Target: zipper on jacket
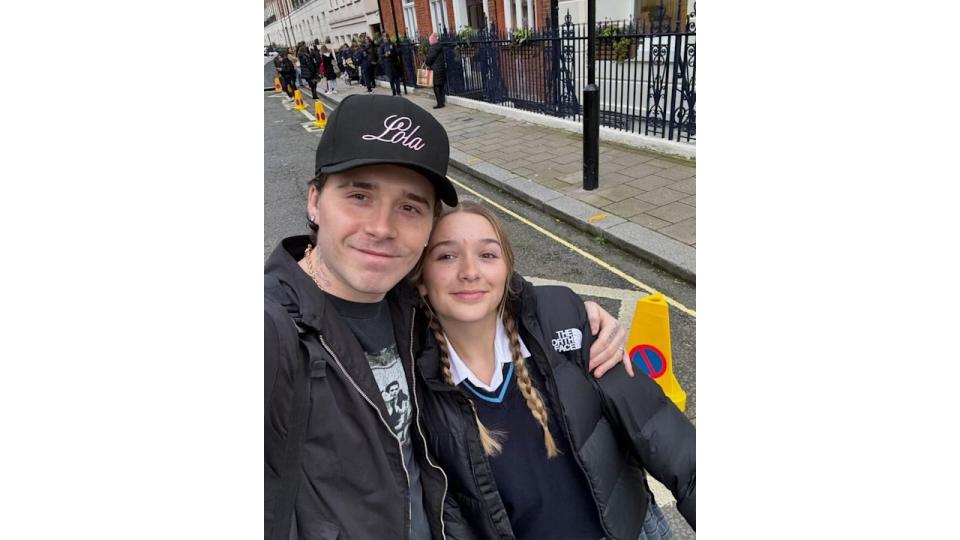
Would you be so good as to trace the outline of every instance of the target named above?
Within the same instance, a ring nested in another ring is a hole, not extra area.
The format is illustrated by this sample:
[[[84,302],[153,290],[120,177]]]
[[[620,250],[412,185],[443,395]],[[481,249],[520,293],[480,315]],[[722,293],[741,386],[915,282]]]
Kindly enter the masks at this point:
[[[409,496],[410,484],[409,474],[406,467],[403,452],[401,439],[396,435],[388,422],[384,419],[380,410],[368,396],[363,391],[352,378],[344,367],[337,356],[327,344],[322,334],[318,333],[318,337],[323,347],[331,356],[340,368],[345,377],[356,390],[368,403],[376,412],[381,421],[393,438],[397,441],[400,454],[400,459],[403,469],[408,489],[408,516],[407,531],[405,536],[409,536],[409,529],[412,522],[412,503]]]
[[[547,368],[544,373],[544,379],[555,399],[557,423],[565,434],[569,443],[574,459],[591,489],[591,497],[598,512],[598,518],[606,538],[615,538],[608,529],[603,517],[603,513],[594,491],[594,487],[580,457],[578,447],[567,422],[567,416],[563,408],[563,404],[555,380],[553,370],[547,357],[547,350],[543,345],[538,334],[530,331],[527,327],[528,333],[533,337],[541,353],[543,353]],[[536,365],[532,369],[539,369]]]
[[[414,327],[416,312],[416,308],[413,308],[412,312],[410,338],[411,375],[412,387],[412,392],[417,412],[416,417],[417,427],[424,445],[424,452],[429,465],[440,471],[444,480],[444,488],[441,500],[439,517],[441,524],[441,537],[446,539],[445,532],[445,525],[443,517],[445,498],[448,487],[448,478],[442,468],[432,462],[429,453],[429,448],[420,423],[420,407],[418,401],[416,389],[416,374],[414,362],[415,357],[413,347],[414,331]]]

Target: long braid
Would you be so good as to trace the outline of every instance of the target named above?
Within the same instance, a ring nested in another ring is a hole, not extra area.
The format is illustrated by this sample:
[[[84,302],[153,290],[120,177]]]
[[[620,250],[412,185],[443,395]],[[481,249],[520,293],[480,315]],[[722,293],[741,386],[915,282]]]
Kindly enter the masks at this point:
[[[504,317],[504,323],[509,339],[510,347],[516,369],[518,385],[521,392],[526,401],[527,405],[534,417],[542,427],[544,435],[544,441],[548,458],[556,457],[559,452],[548,426],[548,414],[541,395],[533,385],[527,367],[520,350],[518,330],[512,315],[508,310]]]
[[[445,382],[453,387],[453,382],[450,364],[449,351],[446,339],[438,320],[431,316],[429,324],[439,348],[441,364],[442,375]],[[478,418],[475,407],[474,414],[479,433],[481,443],[485,454],[489,456],[495,456],[501,453],[502,449],[502,445],[501,441],[504,437],[505,433],[498,431],[492,431],[487,429]]]

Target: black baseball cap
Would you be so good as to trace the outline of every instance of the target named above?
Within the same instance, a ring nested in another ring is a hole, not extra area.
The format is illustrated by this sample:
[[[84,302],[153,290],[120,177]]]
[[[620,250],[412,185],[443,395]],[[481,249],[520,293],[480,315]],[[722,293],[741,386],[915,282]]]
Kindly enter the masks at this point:
[[[456,206],[458,202],[456,191],[446,176],[449,160],[449,142],[445,129],[431,114],[403,97],[368,94],[356,94],[345,97],[331,115],[317,148],[315,174],[340,172],[361,166],[379,164],[394,164],[412,169],[426,176],[433,184],[441,201],[450,206]]]

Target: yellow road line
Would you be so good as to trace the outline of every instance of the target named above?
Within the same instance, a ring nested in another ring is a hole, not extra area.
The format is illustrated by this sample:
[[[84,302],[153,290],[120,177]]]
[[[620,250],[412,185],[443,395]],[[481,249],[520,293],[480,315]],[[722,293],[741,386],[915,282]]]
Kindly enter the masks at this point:
[[[660,291],[643,283],[621,270],[578,247],[499,204],[451,177],[446,177],[462,189],[485,201],[485,202],[527,225],[537,231],[620,277],[639,288],[652,294]],[[666,302],[670,305],[696,319],[696,311],[689,308],[668,296],[664,295]]]

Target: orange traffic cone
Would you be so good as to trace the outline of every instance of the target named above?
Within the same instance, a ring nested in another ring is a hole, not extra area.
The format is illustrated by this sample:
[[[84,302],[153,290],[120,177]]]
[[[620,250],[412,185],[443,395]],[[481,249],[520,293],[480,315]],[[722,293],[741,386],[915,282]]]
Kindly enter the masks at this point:
[[[316,128],[324,128],[327,123],[327,116],[326,116],[323,104],[318,100],[315,103],[315,118],[316,116],[315,125]]]
[[[283,92],[283,90],[281,82],[279,77],[275,77],[274,82],[274,86],[275,92],[279,93]]]
[[[301,93],[300,89],[295,90],[294,99],[295,104],[293,108],[297,110],[304,110],[306,109]]]

